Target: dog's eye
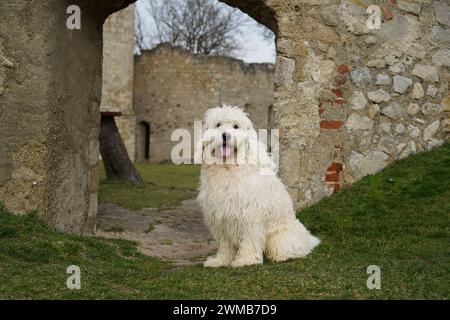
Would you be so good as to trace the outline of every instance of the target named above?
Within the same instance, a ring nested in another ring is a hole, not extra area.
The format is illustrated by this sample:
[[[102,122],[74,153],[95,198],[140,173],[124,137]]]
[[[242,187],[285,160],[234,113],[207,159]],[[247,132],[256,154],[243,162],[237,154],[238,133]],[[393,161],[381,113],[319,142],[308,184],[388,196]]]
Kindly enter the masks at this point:
[[[217,123],[216,128],[217,126],[217,128],[221,126],[221,123]]]
[[[232,127],[234,127],[234,129],[238,129],[240,127],[236,124]]]

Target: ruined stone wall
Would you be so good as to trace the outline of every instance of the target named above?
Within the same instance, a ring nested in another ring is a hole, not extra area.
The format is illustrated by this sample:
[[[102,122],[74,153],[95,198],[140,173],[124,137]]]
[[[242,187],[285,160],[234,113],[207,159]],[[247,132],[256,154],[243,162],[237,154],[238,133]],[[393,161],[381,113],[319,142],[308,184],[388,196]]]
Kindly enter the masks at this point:
[[[120,133],[132,162],[135,157],[135,117],[133,109],[133,82],[134,60],[133,54],[134,46],[134,29],[135,5],[130,5],[127,8],[115,13],[108,17],[103,26],[103,67],[102,90],[101,111],[118,111],[122,112],[122,116],[116,118],[116,122]]]
[[[0,1],[0,195],[0,199],[11,212],[20,213],[36,210],[41,217],[59,230],[78,234],[94,232],[97,207],[98,176],[97,169],[98,157],[99,109],[101,89],[102,24],[107,15],[126,6],[126,1],[117,0],[77,1],[53,0],[38,3],[25,0]],[[70,30],[66,27],[67,9],[72,4],[80,6],[82,17],[80,30]]]
[[[268,120],[269,108],[273,103],[273,79],[274,67],[270,64],[248,64],[230,57],[194,55],[183,49],[166,44],[162,44],[150,51],[143,51],[141,55],[136,57],[135,68],[134,93],[134,109],[136,114],[137,122],[146,121],[150,126],[150,161],[156,163],[170,159],[171,151],[175,143],[171,141],[171,134],[175,128],[187,128],[193,133],[193,121],[202,119],[204,113],[207,109],[224,103],[244,106],[254,123],[256,128],[268,128]],[[138,159],[142,159],[142,153],[138,149]],[[143,140],[139,136],[136,141],[141,144]]]
[[[383,1],[317,0],[255,1],[251,4],[246,4],[238,0],[225,1],[245,10],[256,19],[273,27],[277,32],[277,46],[276,87],[274,109],[275,126],[281,129],[281,154],[280,174],[296,203],[298,209],[368,174],[374,173],[393,161],[416,152],[427,150],[442,143],[445,135],[449,130],[449,98],[448,94],[450,29],[448,1],[425,1],[387,0]],[[369,4],[378,4],[382,14],[381,30],[369,30],[366,25],[367,18],[366,10]]]

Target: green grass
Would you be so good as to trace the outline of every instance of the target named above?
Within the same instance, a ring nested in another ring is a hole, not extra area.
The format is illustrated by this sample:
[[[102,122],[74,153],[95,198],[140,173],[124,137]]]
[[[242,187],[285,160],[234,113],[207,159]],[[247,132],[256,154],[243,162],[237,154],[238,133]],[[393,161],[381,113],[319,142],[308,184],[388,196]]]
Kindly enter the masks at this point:
[[[322,239],[322,244],[308,257],[283,263],[271,263],[238,269],[207,269],[200,266],[177,267],[137,253],[132,243],[88,237],[67,236],[54,231],[41,222],[35,214],[15,216],[0,208],[0,299],[15,298],[63,298],[128,299],[135,298],[158,299],[175,298],[208,299],[212,298],[311,299],[393,299],[449,299],[450,292],[450,144],[441,148],[405,159],[391,166],[379,174],[365,178],[351,187],[304,210],[298,216],[313,233]],[[66,267],[72,264],[81,266],[82,290],[66,290]],[[366,268],[373,264],[381,267],[381,290],[368,290]],[[161,172],[160,183],[166,180]],[[179,178],[177,184],[183,184]]]
[[[136,167],[144,179],[144,183],[138,184],[107,181],[103,164],[99,162],[100,181],[99,202],[113,203],[130,210],[138,210],[144,208],[151,208],[170,207],[178,205],[184,200],[192,198],[196,195],[199,182],[199,175],[200,167],[195,165],[180,165],[178,166],[166,164],[157,165],[153,164],[137,163]]]

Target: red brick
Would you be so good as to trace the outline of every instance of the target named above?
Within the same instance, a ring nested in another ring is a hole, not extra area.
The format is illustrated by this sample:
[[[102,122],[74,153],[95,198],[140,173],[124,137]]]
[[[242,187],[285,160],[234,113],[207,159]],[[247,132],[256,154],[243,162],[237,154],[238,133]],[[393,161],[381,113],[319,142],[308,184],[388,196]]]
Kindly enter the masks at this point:
[[[334,83],[338,86],[344,85],[346,83],[347,79],[345,75],[341,74],[338,74],[334,76]]]
[[[337,182],[334,186],[334,192],[339,192],[340,190],[340,184],[338,183]]]
[[[343,170],[343,166],[342,163],[334,162],[327,168],[327,172],[336,172],[336,173],[341,171]]]
[[[341,105],[345,103],[345,100],[341,98],[338,98],[332,101],[334,102],[332,103],[336,104]]]
[[[384,19],[389,20],[393,19],[395,15],[394,14],[388,7],[384,6],[381,7],[382,14],[384,18]]]
[[[320,115],[326,110],[323,108],[319,108],[321,107],[318,108],[319,114]]]
[[[338,129],[343,125],[343,121],[337,120],[321,120],[320,123],[320,128],[325,129]]]
[[[338,67],[337,71],[342,74],[345,74],[349,72],[350,70],[349,66],[346,64],[342,64]]]
[[[337,173],[330,173],[332,174],[327,174],[325,177],[325,181],[330,182],[338,182],[339,180],[339,174]]]
[[[333,89],[332,91],[336,96],[337,97],[341,98],[343,97],[343,93],[341,89]]]

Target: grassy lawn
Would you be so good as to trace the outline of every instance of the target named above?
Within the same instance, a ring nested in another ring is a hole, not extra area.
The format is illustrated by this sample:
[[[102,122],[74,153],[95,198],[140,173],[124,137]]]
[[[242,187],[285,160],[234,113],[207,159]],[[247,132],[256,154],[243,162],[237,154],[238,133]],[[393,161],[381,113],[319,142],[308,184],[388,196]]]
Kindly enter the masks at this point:
[[[144,183],[140,184],[113,182],[107,181],[103,163],[99,162],[100,174],[100,184],[99,201],[116,204],[130,210],[138,210],[143,208],[166,207],[175,206],[181,203],[181,201],[196,197],[199,178],[200,166],[194,165],[175,165],[165,164],[157,165],[153,164],[137,163],[136,167],[144,179]]]
[[[208,299],[212,298],[311,299],[350,299],[379,298],[383,299],[428,298],[449,299],[450,293],[450,144],[440,148],[405,159],[391,166],[379,174],[365,178],[351,187],[302,211],[298,216],[311,231],[322,239],[322,244],[307,258],[277,264],[273,263],[238,269],[206,269],[200,266],[178,267],[138,254],[130,242],[104,240],[99,238],[67,236],[54,231],[39,221],[34,214],[15,216],[0,208],[0,299],[15,298],[94,298],[98,299],[129,298],[159,299],[174,298]],[[186,174],[167,167],[161,170],[150,167],[139,167],[149,185],[163,185],[170,190],[179,188],[194,189],[197,172]],[[66,290],[66,267],[73,264],[81,266],[82,290]],[[368,290],[366,268],[370,265],[378,265],[381,269],[381,290]]]

